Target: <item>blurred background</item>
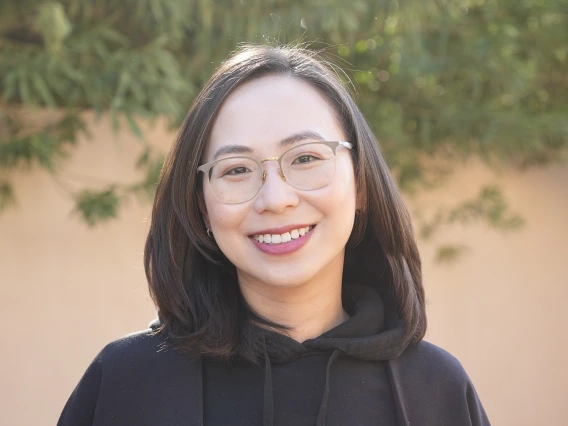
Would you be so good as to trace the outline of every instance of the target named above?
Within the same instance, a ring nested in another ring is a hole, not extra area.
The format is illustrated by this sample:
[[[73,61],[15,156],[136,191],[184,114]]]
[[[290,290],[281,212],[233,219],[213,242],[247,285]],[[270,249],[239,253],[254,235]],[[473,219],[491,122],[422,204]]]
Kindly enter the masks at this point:
[[[338,67],[377,136],[411,213],[421,252],[429,318],[427,339],[454,354],[469,372],[493,425],[565,425],[567,324],[568,161],[568,10],[565,0],[303,0],[1,0],[0,11],[0,295],[3,323],[0,358],[0,425],[53,425],[88,364],[106,343],[132,331],[144,329],[155,316],[143,271],[142,254],[155,186],[164,157],[195,95],[222,60],[241,43],[299,44],[317,50]]]

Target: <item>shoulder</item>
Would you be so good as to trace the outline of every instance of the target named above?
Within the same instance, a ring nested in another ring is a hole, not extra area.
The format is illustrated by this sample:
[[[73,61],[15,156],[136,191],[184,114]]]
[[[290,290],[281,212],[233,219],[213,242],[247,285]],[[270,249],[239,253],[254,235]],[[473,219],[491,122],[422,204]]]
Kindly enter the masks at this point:
[[[468,424],[484,426],[489,425],[488,419],[473,385],[464,368],[457,358],[441,348],[429,342],[422,341],[415,345],[411,345],[397,358],[389,362],[390,373],[398,406],[405,419],[404,424],[412,425]]]
[[[458,359],[445,350],[431,343],[423,341],[415,345],[410,345],[403,353],[400,358],[402,363],[415,370],[421,370],[430,375],[440,377],[447,377],[456,380],[469,380],[467,373]]]
[[[165,424],[178,425],[180,412],[189,419],[196,408],[190,401],[199,401],[199,393],[201,389],[201,374],[200,363],[184,355],[167,343],[163,336],[148,329],[126,335],[106,345],[95,358],[76,387],[63,410],[58,426],[96,425],[115,426],[129,424],[144,425]]]
[[[107,344],[98,355],[103,370],[103,374],[117,377],[126,376],[132,381],[138,374],[147,377],[150,370],[154,373],[174,372],[178,369],[186,369],[193,364],[192,360],[178,351],[161,333],[156,334],[151,328],[126,335]]]
[[[161,348],[166,346],[165,340],[162,335],[156,334],[150,329],[146,329],[128,334],[109,343],[99,352],[99,358],[104,362],[127,362],[133,359],[142,359],[146,358],[151,359],[157,357]]]

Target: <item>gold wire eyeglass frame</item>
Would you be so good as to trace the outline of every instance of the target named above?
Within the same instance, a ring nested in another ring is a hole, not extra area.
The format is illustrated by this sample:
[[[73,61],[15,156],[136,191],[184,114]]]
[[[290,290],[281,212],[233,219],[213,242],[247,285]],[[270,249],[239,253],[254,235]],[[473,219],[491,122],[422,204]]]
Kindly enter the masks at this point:
[[[216,164],[221,161],[229,159],[245,158],[254,161],[258,165],[260,170],[262,170],[262,182],[256,193],[249,199],[235,203],[223,203],[230,204],[240,204],[249,201],[257,195],[266,179],[266,171],[262,166],[263,163],[270,161],[277,161],[279,166],[279,173],[283,180],[295,188],[300,190],[286,180],[286,177],[283,171],[281,162],[283,157],[289,152],[305,145],[322,144],[329,146],[332,150],[335,158],[337,147],[340,145],[352,150],[353,144],[345,141],[319,141],[317,142],[310,142],[295,146],[287,150],[278,157],[270,157],[259,161],[253,158],[246,156],[236,156],[228,157],[216,160],[202,165],[197,168],[197,173],[202,172],[207,176],[207,179],[210,185],[210,169]],[[213,194],[217,197],[213,190]]]

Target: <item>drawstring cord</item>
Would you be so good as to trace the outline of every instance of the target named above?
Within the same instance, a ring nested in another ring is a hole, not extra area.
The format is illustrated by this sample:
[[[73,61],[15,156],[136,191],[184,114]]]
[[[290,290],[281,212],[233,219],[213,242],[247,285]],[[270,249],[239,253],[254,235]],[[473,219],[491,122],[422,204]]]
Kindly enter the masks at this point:
[[[325,373],[325,385],[321,399],[320,408],[318,413],[318,417],[316,421],[316,426],[325,426],[325,417],[327,413],[327,402],[329,398],[329,373],[331,366],[335,360],[343,351],[339,349],[334,350],[329,359]]]
[[[324,391],[321,402],[316,422],[316,426],[325,426],[327,409],[328,402],[329,396],[329,379],[331,366],[335,359],[342,353],[342,349],[335,349],[328,361],[326,371],[326,375]]]
[[[265,346],[264,352],[265,372],[264,395],[263,420],[263,426],[273,426],[273,403],[272,380],[271,364],[268,353]],[[335,349],[328,361],[326,369],[326,374],[324,390],[317,417],[316,422],[316,426],[325,426],[328,402],[329,398],[329,382],[331,366],[337,357],[344,352],[340,349]]]
[[[264,348],[265,370],[264,398],[263,421],[263,426],[273,426],[273,403],[272,380],[271,365],[267,350]]]

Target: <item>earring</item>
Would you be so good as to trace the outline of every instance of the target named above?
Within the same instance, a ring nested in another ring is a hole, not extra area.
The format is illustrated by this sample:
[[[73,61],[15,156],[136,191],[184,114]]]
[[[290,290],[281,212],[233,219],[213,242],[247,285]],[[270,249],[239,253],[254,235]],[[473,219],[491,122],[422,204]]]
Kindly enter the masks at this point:
[[[206,233],[207,231],[207,235],[211,238],[213,238],[213,234],[211,233],[209,228],[207,228]]]

